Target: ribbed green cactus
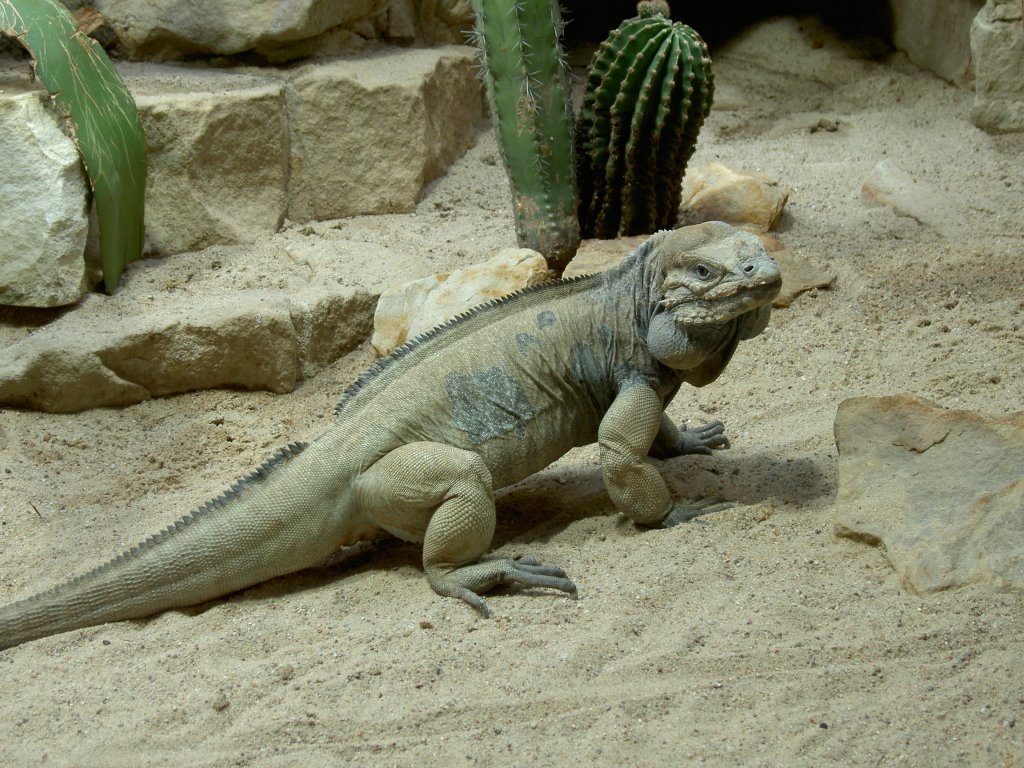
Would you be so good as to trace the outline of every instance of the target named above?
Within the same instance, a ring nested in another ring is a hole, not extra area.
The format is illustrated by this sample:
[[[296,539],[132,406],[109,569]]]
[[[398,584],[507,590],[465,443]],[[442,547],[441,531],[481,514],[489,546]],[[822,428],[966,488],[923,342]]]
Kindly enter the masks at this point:
[[[574,178],[572,116],[568,98],[569,76],[559,42],[562,24],[558,3],[551,0],[473,0],[478,50],[482,53],[482,67],[501,153],[511,183],[518,244],[542,252],[552,269],[561,271],[579,246],[578,200]]]
[[[624,21],[601,45],[590,63],[583,104],[576,126],[577,172],[580,198],[579,219],[583,236],[604,238],[647,233],[673,226],[680,202],[681,183],[687,163],[695,147],[698,132],[712,104],[713,80],[707,48],[698,34],[687,25],[670,21],[668,5],[662,0],[638,3],[638,16]]]
[[[146,177],[145,138],[133,99],[100,45],[79,31],[77,24],[66,8],[56,0],[0,0],[0,32],[16,38],[31,54],[34,60],[34,71],[52,97],[56,111],[67,120],[72,138],[79,149],[93,192],[99,231],[100,256],[106,290],[113,291],[126,264],[140,256],[143,244],[144,197]]]

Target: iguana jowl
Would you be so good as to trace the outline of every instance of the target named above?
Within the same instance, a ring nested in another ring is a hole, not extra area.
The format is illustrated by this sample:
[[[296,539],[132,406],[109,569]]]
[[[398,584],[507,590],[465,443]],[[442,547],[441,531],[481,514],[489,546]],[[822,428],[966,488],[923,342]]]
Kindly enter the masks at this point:
[[[781,284],[780,272],[756,237],[716,222],[655,234],[618,266],[604,273],[545,284],[476,309],[405,345],[364,373],[342,398],[331,426],[310,445],[293,444],[217,498],[110,562],[52,589],[0,608],[0,648],[80,627],[151,615],[166,609],[197,604],[277,576],[318,564],[340,547],[386,532],[423,544],[423,564],[428,583],[440,595],[459,597],[487,615],[481,594],[499,584],[515,583],[575,593],[576,588],[561,569],[530,560],[480,559],[489,547],[495,526],[494,492],[543,468],[574,447],[598,441],[605,486],[616,508],[640,525],[667,525],[693,516],[693,510],[672,501],[663,479],[646,458],[705,452],[726,443],[720,423],[681,432],[662,412],[683,382],[700,387],[719,377],[739,342],[762,332]]]

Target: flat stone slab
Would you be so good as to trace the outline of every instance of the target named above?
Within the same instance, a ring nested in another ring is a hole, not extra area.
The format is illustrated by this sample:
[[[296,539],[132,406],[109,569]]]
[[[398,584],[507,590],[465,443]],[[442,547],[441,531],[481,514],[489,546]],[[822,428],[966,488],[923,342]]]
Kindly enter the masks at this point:
[[[163,302],[159,307],[147,306],[144,298],[129,300],[92,295],[70,313],[0,351],[0,404],[59,413],[76,412],[96,407],[129,405],[154,397],[222,386],[290,392],[299,380],[311,376],[358,345],[368,335],[371,324],[374,300],[364,289],[339,286],[331,288],[307,288],[298,292],[264,289],[180,296]]]
[[[917,399],[896,396],[851,398],[840,404],[835,423],[835,436],[839,454],[839,483],[836,534],[881,547],[908,587],[917,593],[926,593],[972,583],[983,583],[999,589],[1024,589],[1024,412],[991,418],[970,411],[946,410]]]

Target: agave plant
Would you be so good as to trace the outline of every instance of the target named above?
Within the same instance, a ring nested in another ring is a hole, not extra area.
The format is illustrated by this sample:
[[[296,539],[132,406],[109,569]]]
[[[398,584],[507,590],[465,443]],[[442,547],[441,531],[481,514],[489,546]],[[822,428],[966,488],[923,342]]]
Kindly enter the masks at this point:
[[[126,264],[140,256],[143,243],[144,197],[146,178],[145,137],[133,99],[100,45],[80,31],[73,17],[58,0],[0,0],[0,32],[13,37],[28,50],[33,59],[32,70],[49,93],[54,107],[66,121],[69,133],[79,150],[93,194],[97,219],[101,262],[106,290],[113,291]]]

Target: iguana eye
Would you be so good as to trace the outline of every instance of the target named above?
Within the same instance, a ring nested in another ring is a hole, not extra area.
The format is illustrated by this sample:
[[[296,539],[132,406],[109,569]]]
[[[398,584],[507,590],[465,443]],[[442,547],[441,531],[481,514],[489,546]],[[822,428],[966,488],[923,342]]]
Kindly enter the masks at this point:
[[[699,262],[694,268],[694,274],[701,280],[708,280],[712,278],[714,274],[712,270],[706,265]]]

